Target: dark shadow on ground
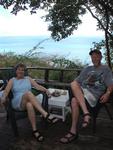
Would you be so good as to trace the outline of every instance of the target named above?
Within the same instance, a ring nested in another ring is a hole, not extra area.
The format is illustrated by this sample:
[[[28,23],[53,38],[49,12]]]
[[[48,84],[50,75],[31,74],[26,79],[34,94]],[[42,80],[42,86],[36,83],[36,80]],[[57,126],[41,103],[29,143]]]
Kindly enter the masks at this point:
[[[10,125],[6,120],[6,113],[3,111],[0,112],[0,150],[54,150],[103,150],[113,150],[113,120],[110,120],[104,109],[100,112],[99,118],[97,120],[97,131],[95,135],[93,135],[92,130],[92,124],[91,124],[85,129],[80,129],[79,138],[79,139],[69,144],[60,144],[59,140],[68,130],[70,126],[71,122],[71,116],[69,113],[68,115],[65,122],[60,121],[54,125],[46,127],[45,129],[40,122],[40,118],[37,118],[37,123],[38,129],[42,132],[45,137],[45,141],[42,143],[37,142],[33,137],[31,127],[29,122],[27,118],[18,121],[18,126],[20,135],[16,139],[14,136]],[[113,106],[111,109],[113,116]]]

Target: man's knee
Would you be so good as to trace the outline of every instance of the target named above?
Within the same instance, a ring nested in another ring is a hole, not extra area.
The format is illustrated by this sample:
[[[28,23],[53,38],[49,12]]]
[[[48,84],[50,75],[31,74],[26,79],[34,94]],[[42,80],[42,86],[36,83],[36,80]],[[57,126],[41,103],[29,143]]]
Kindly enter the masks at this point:
[[[71,81],[71,87],[72,89],[80,85],[79,84],[75,79],[72,83]]]
[[[76,81],[72,81],[71,84],[71,89],[76,83]]]
[[[78,100],[77,102],[76,98],[73,97],[71,101],[71,107],[74,108],[72,107],[76,108],[74,107],[78,106]]]

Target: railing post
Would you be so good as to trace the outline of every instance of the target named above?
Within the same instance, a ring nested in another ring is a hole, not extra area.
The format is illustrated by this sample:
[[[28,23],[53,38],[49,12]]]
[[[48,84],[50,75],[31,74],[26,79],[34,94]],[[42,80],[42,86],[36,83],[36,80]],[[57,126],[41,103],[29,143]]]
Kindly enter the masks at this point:
[[[80,74],[81,70],[77,70],[77,76]]]
[[[48,82],[49,76],[49,69],[45,69],[45,72],[44,79],[47,83]]]
[[[64,72],[63,70],[60,71],[59,80],[61,82],[63,82]]]

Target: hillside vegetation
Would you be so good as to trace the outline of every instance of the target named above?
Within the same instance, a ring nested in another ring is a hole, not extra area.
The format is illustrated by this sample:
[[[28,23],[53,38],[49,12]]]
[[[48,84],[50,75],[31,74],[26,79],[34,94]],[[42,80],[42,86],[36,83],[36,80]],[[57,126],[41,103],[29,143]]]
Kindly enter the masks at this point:
[[[14,67],[16,64],[20,63],[20,62],[25,64],[28,67],[49,67],[53,68],[70,69],[81,69],[83,66],[83,64],[78,60],[73,61],[69,60],[64,57],[56,56],[50,56],[49,58],[45,56],[41,57],[35,56],[34,55],[32,56],[18,55],[14,53],[10,52],[6,52],[8,53],[1,53],[0,56],[1,59],[0,64],[0,68]],[[44,75],[44,71],[34,70],[30,70],[29,75],[33,77],[34,78],[42,78],[43,80]],[[70,72],[68,71],[65,75],[65,81],[70,81],[74,78],[76,73]],[[51,79],[53,80],[57,80],[59,73],[58,71],[51,71],[50,76]],[[0,78],[6,78],[8,76],[10,71],[8,70],[4,71],[0,71]]]

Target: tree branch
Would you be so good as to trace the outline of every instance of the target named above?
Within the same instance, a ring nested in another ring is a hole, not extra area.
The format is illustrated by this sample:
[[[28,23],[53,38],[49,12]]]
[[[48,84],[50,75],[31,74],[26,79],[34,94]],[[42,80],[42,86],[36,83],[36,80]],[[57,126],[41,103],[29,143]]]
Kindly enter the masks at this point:
[[[101,26],[104,31],[106,31],[106,27],[104,27],[104,26],[97,16],[95,15],[94,14],[90,8],[86,3],[85,6],[92,16],[92,17],[96,19]],[[113,36],[107,29],[107,33],[111,38],[113,41]]]

